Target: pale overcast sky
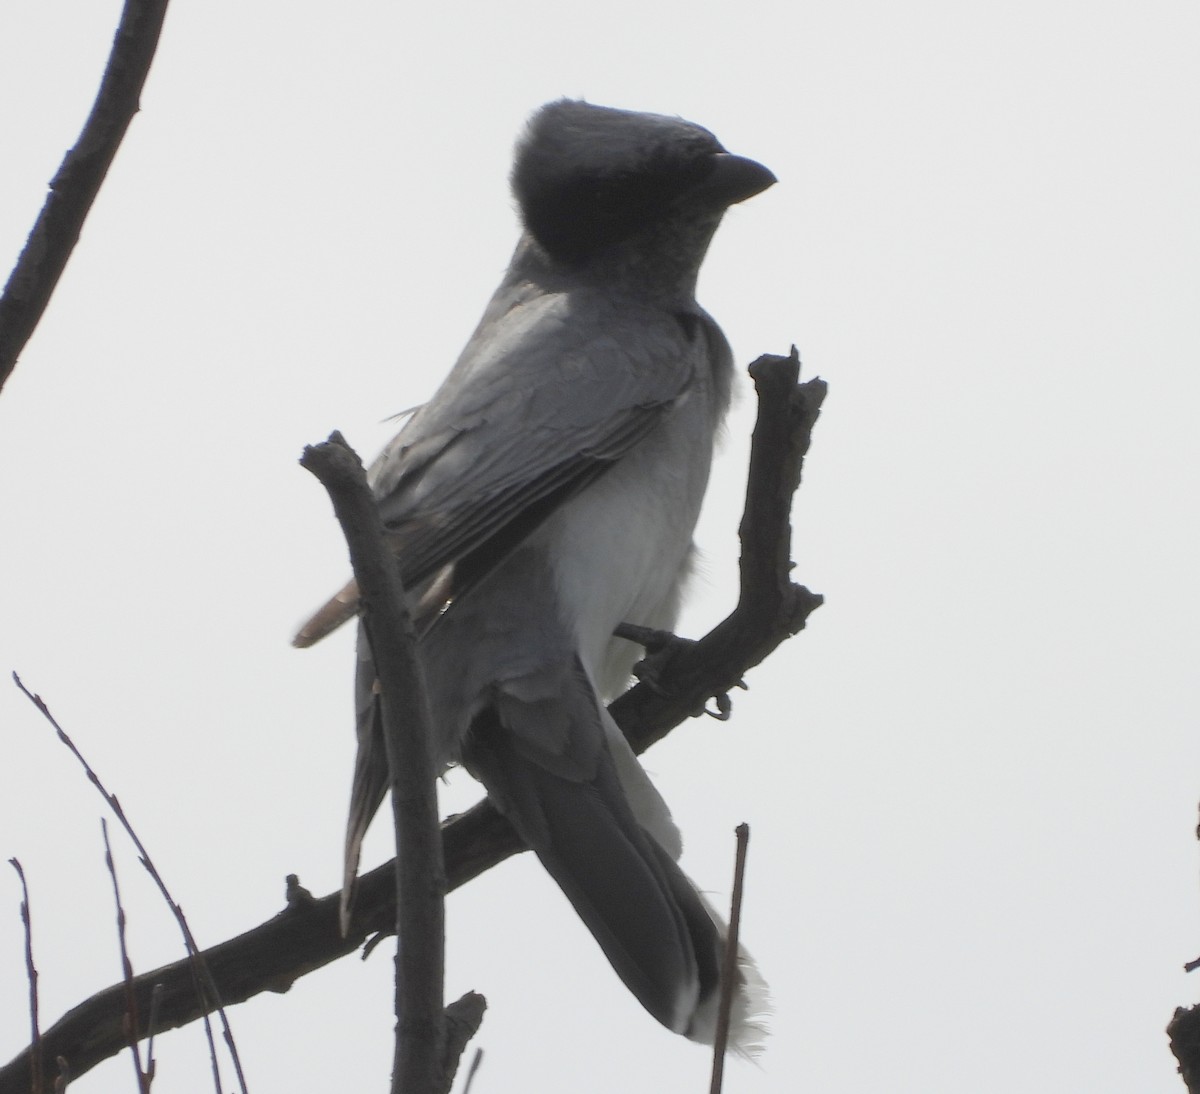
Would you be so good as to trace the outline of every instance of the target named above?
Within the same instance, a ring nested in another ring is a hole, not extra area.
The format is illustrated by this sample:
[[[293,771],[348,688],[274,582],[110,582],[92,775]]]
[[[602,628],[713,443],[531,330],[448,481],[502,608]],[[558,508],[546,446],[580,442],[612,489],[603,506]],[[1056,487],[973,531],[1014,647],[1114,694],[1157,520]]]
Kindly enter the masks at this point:
[[[30,881],[45,1022],[120,974],[95,794],[6,674],[40,692],[125,804],[203,943],[213,944],[278,912],[288,872],[321,895],[335,888],[352,756],[351,633],[303,653],[287,645],[294,625],[343,580],[348,565],[324,492],[295,459],[335,427],[369,457],[395,429],[379,420],[425,399],[455,358],[506,263],[517,231],[506,180],[513,139],[533,108],[560,95],[688,117],[776,171],[780,184],[728,215],[701,279],[701,300],[724,326],[740,363],[792,345],[831,388],[794,513],[796,577],[828,598],[807,629],[751,675],[729,723],[695,720],[646,756],[686,835],[685,868],[724,905],[737,823],[753,826],[743,937],[773,987],[773,1037],[759,1065],[730,1064],[726,1092],[1180,1094],[1162,1027],[1200,992],[1180,966],[1200,953],[1200,744],[1197,407],[1200,403],[1200,8],[1185,2],[716,2],[400,5],[176,0],[137,116],[47,315],[0,399],[0,857],[20,856]],[[524,855],[450,897],[448,991],[489,997],[477,1094],[705,1091],[708,1054],[659,1027],[628,994],[536,861]],[[0,2],[0,266],[9,267],[91,102],[120,8],[116,0]],[[253,1092],[386,1088],[391,1057],[391,965],[385,945],[365,965],[352,958],[230,1012]],[[752,395],[744,382],[698,534],[707,559],[681,628],[701,634],[731,607]],[[13,1056],[28,1035],[17,879],[0,880],[0,1059]],[[119,838],[133,960],[141,971],[179,957],[176,929]],[[202,1034],[196,1025],[159,1039],[157,1091],[211,1091]],[[115,1059],[77,1082],[79,1092],[133,1090],[128,1060]],[[470,805],[480,791],[459,774],[442,795],[447,812]],[[368,843],[369,866],[389,854],[383,825]]]

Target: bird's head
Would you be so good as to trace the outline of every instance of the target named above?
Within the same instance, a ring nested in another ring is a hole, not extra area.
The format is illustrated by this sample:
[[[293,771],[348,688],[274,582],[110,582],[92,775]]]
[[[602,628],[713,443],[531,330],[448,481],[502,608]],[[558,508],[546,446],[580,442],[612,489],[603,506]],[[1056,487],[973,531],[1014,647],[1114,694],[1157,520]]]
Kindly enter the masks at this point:
[[[526,231],[554,263],[577,268],[623,251],[674,259],[697,271],[715,227],[728,207],[757,194],[776,182],[773,174],[758,162],[728,153],[709,130],[678,118],[609,108],[569,99],[546,104],[533,116],[516,150],[511,182]]]

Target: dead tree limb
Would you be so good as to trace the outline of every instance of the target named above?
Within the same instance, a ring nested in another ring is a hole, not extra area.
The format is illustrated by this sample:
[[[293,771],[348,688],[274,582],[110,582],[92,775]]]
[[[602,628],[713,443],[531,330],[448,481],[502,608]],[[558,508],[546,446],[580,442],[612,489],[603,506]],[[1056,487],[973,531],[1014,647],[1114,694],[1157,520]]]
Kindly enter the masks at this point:
[[[398,948],[395,960],[395,1043],[392,1092],[439,1092],[448,1088],[443,1069],[446,1034],[444,1007],[444,896],[446,888],[436,788],[438,774],[433,749],[434,729],[413,622],[408,612],[397,560],[385,544],[385,529],[360,460],[337,432],[326,443],[306,448],[300,463],[326,487],[349,548],[353,571],[361,593],[363,623],[378,677],[397,853],[395,863],[396,931],[406,942]]]
[[[134,115],[139,111],[139,98],[158,44],[168,0],[126,0],[109,59],[93,107],[76,143],[49,184],[49,193],[0,298],[0,389],[4,384],[46,309],[80,234],[81,229]]]
[[[1178,1063],[1178,1070],[1189,1094],[1200,1094],[1200,1005],[1189,1008],[1177,1008],[1166,1029],[1168,1035],[1170,1048]]]
[[[609,707],[638,753],[704,708],[709,698],[726,693],[786,639],[800,631],[823,598],[790,581],[790,504],[827,387],[819,378],[798,384],[799,360],[794,350],[790,357],[763,356],[750,367],[759,395],[758,419],[753,436],[745,513],[741,527],[742,549],[739,604],[731,614],[700,641],[672,647],[655,668],[655,687],[638,684]],[[352,934],[343,938],[338,926],[340,893],[314,900],[292,885],[289,906],[271,920],[205,951],[203,956],[227,1006],[267,991],[284,992],[299,978],[358,949],[370,935],[393,933],[396,919],[394,865],[390,862],[360,877]],[[117,983],[77,1005],[41,1036],[47,1058],[66,1057],[74,1079],[123,1048],[124,985]],[[485,801],[441,826],[448,892],[525,848],[506,821]],[[193,990],[187,960],[136,977],[139,1013],[147,1013],[154,985],[162,984],[157,1030],[176,1028],[199,1018],[202,1010]],[[28,1049],[0,1070],[0,1094],[27,1094]]]

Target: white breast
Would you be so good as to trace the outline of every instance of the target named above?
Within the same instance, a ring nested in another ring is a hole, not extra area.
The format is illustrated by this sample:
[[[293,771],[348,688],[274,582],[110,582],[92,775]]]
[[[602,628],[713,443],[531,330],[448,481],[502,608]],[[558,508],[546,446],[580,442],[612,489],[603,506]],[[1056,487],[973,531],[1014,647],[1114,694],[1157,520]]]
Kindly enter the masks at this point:
[[[546,523],[549,557],[553,559],[558,598],[566,619],[573,619],[582,659],[600,693],[609,698],[623,688],[641,649],[627,642],[612,639],[612,631],[620,621],[669,629],[675,622],[681,585],[687,574],[693,532],[707,483],[712,451],[712,417],[703,388],[684,397],[655,431],[632,450],[613,468],[566,505]]]

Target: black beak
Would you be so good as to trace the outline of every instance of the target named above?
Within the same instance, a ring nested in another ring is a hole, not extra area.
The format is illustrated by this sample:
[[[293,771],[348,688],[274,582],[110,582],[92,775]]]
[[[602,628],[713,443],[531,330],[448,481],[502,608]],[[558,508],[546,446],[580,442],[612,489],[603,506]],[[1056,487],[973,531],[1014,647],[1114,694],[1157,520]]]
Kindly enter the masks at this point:
[[[768,168],[751,159],[720,151],[709,158],[713,168],[698,188],[699,192],[726,206],[741,202],[765,190],[778,180]]]

